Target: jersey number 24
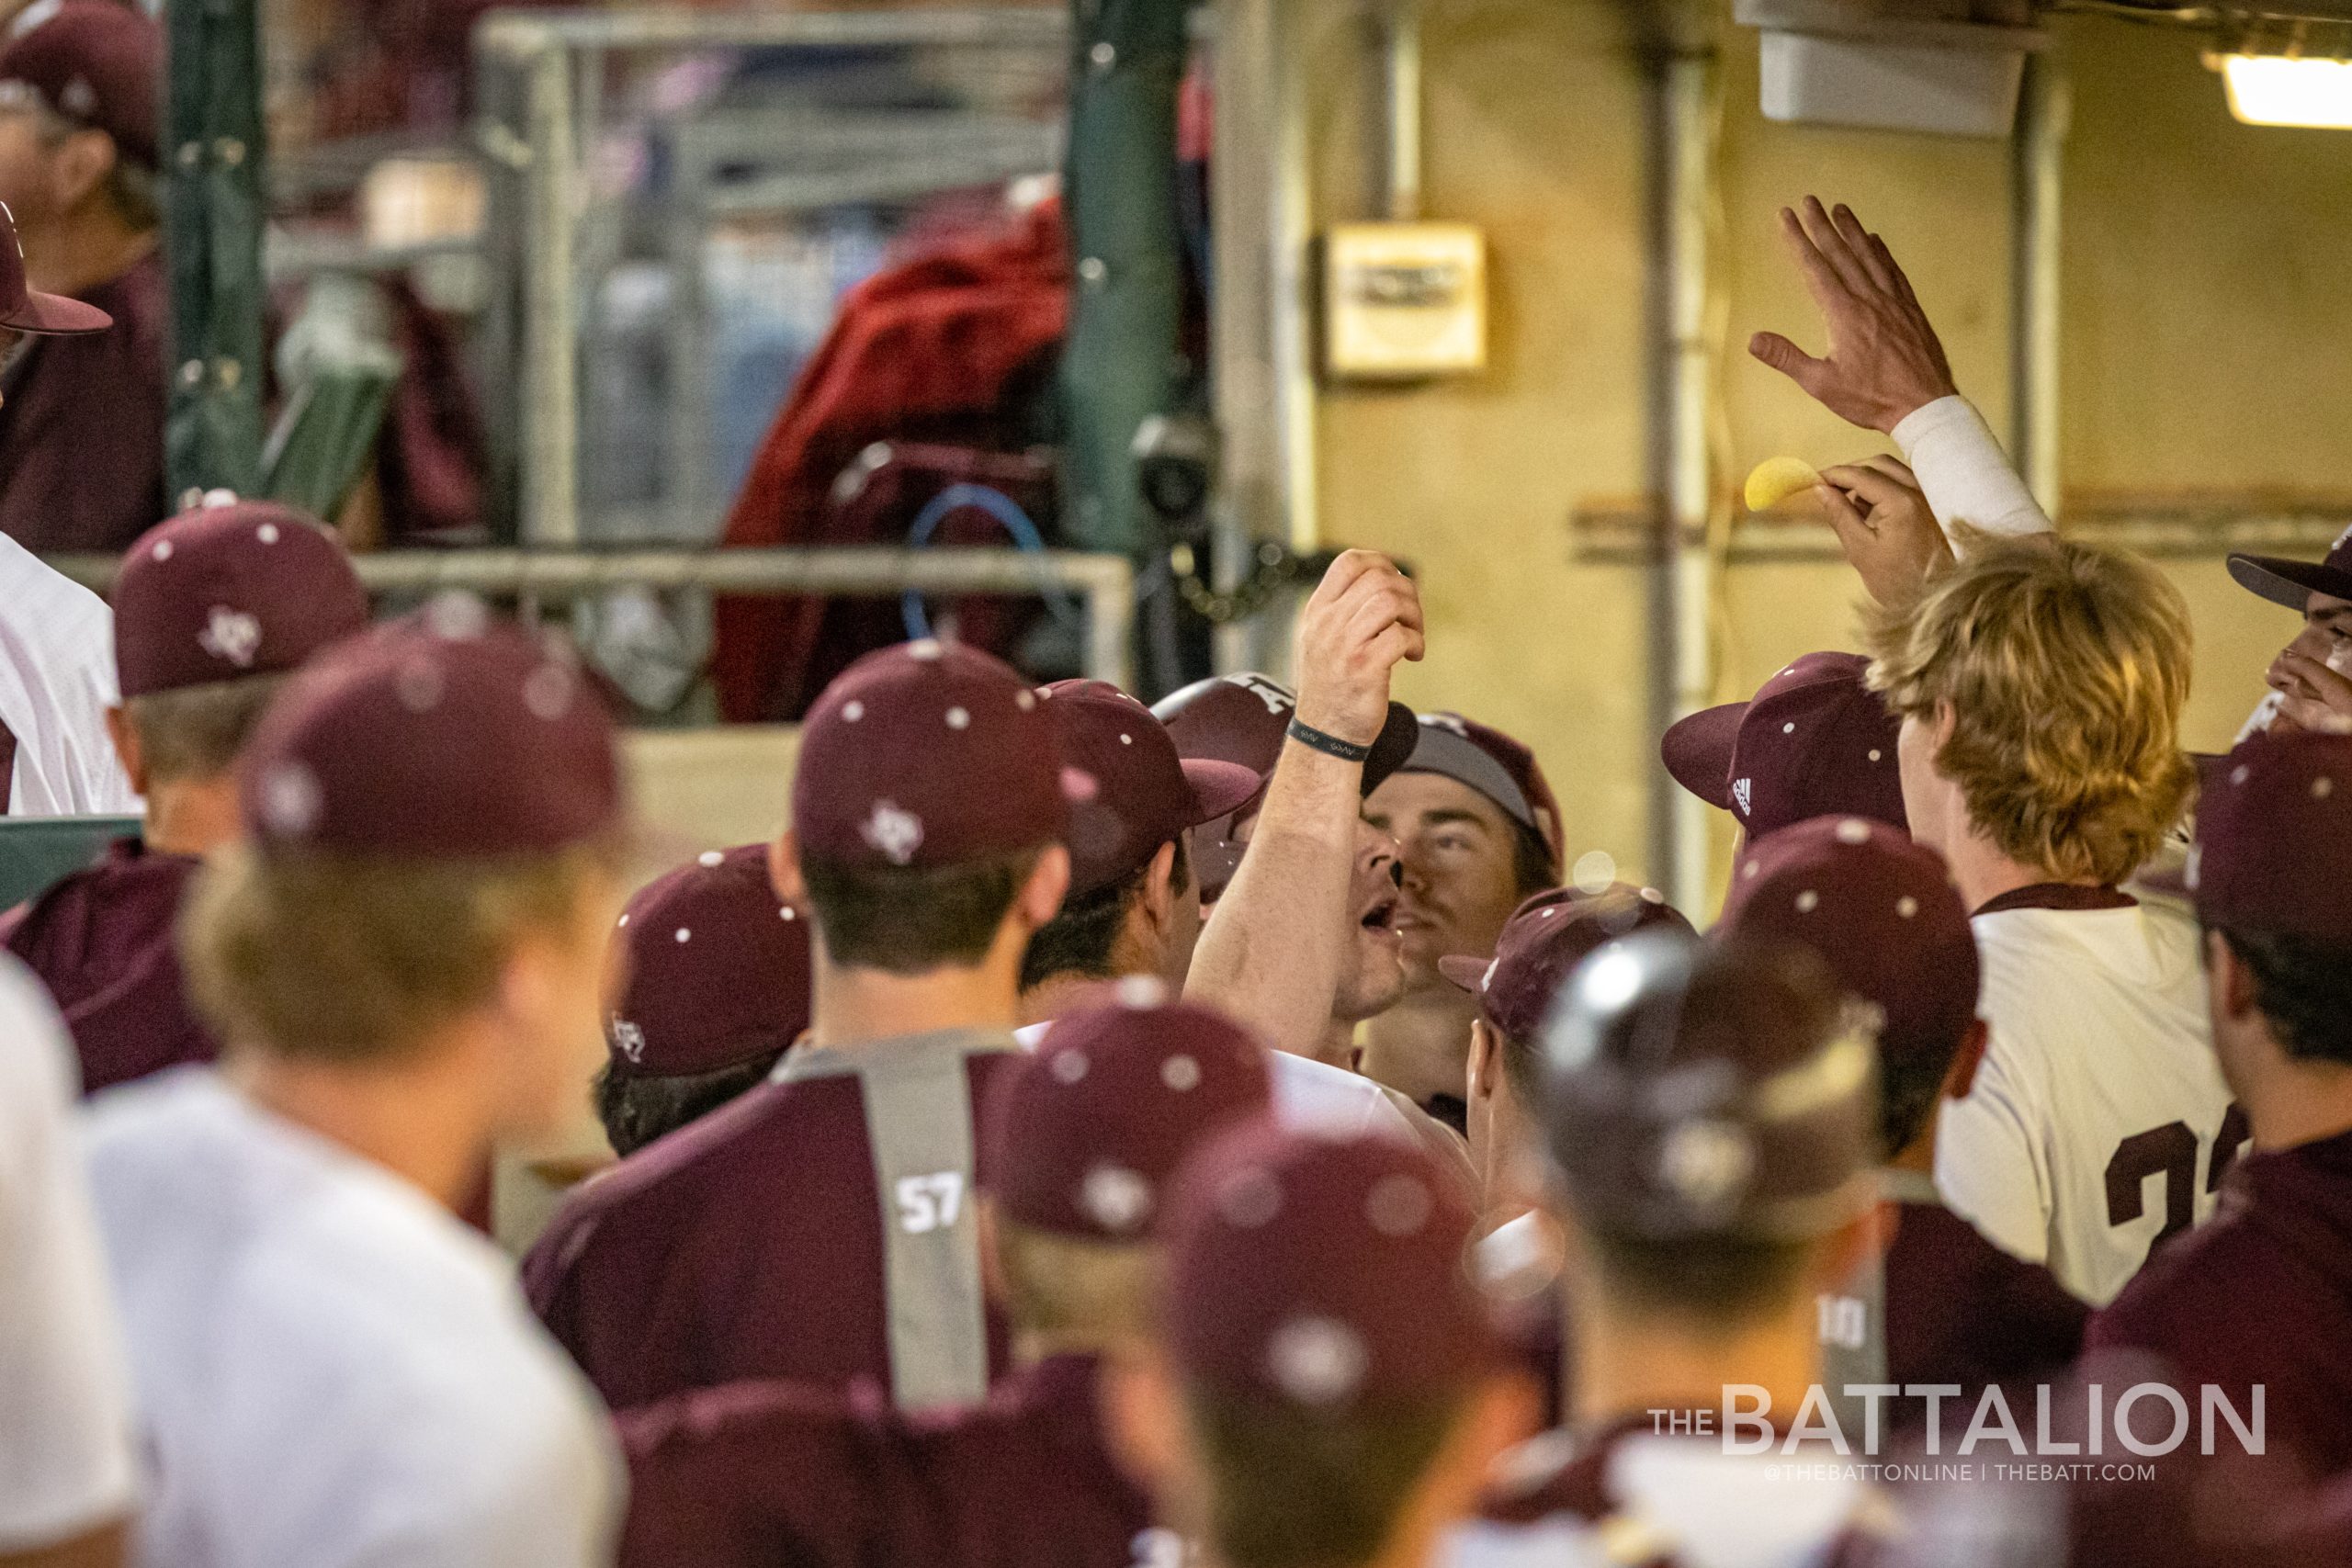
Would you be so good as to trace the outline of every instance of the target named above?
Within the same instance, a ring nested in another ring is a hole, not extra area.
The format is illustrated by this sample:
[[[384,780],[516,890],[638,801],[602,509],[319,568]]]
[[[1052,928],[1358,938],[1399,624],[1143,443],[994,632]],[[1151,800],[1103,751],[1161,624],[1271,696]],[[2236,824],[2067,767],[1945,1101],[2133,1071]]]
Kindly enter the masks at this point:
[[[2106,1167],[2105,1182],[2109,1224],[2123,1225],[2141,1219],[2144,1212],[2143,1181],[2152,1175],[2164,1176],[2164,1218],[2151,1250],[2191,1224],[2194,1213],[2199,1139],[2186,1122],[2176,1121],[2130,1136],[2120,1143]],[[2228,1109],[2212,1149],[2202,1190],[2215,1192],[2251,1131],[2243,1111],[2233,1102]]]

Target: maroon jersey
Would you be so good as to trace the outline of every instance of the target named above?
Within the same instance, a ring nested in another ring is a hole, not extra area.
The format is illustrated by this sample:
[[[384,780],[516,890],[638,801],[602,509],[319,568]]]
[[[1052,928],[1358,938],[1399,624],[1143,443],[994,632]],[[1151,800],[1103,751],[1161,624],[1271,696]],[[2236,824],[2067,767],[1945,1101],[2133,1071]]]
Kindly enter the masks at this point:
[[[0,384],[0,531],[36,553],[75,552],[118,553],[168,513],[164,494],[163,460],[168,294],[161,253],[152,253],[119,277],[78,296],[114,317],[111,329],[79,338],[29,338]]]
[[[907,1409],[977,1402],[1005,1361],[1002,1325],[984,1304],[974,1209],[974,1109],[992,1075],[1018,1051],[1010,1035],[953,1030],[868,1043],[849,1051],[801,1048],[786,1055],[773,1080],[627,1158],[575,1192],[523,1264],[524,1286],[536,1311],[616,1410],[744,1379],[783,1379],[839,1390],[862,1378],[880,1383]]]
[[[2046,1268],[2013,1258],[1939,1202],[1905,1201],[1900,1205],[1894,1237],[1884,1256],[1885,1382],[1902,1383],[1957,1382],[1972,1393],[1986,1384],[2022,1382],[2070,1364],[2080,1350],[2090,1309],[2062,1288]]]
[[[2348,1133],[2284,1150],[2253,1153],[2236,1162],[2226,1179],[2220,1210],[2208,1224],[2174,1238],[2113,1303],[2092,1317],[2088,1337],[2093,1346],[2147,1349],[2177,1370],[2176,1386],[2212,1384],[2222,1389],[2242,1415],[2250,1411],[2251,1385],[2265,1385],[2268,1443],[2290,1448],[2322,1475],[2352,1473],[2352,1136]]]
[[[1958,1384],[1970,1407],[1987,1384],[2021,1385],[2070,1364],[2080,1349],[2089,1308],[2063,1289],[2045,1268],[2011,1258],[1942,1205],[1926,1173],[1885,1169],[1880,1175],[1882,1193],[1895,1205],[1894,1232],[1884,1253],[1867,1258],[1843,1290],[1820,1295],[1816,1303],[1824,1384],[1841,1426],[1858,1443],[1866,1430],[1862,1397],[1846,1391],[1869,1385]],[[1894,1405],[1891,1431],[1921,1414],[1917,1405]]]
[[[1101,1432],[1093,1358],[1060,1357],[1008,1374],[979,1406],[914,1418],[891,1409],[877,1388],[864,1384],[845,1397],[789,1383],[753,1382],[696,1392],[622,1416],[620,1424],[630,1467],[630,1505],[620,1558],[622,1568],[854,1568],[865,1563],[956,1563],[961,1568],[1117,1568],[1174,1561],[1174,1537],[1153,1528],[1148,1499],[1111,1461]]]
[[[212,1061],[218,1043],[190,1009],[185,992],[175,938],[176,917],[188,882],[202,863],[195,858],[151,852],[135,837],[117,840],[98,863],[67,877],[28,904],[0,917],[0,942],[40,978],[62,1012],[74,1038],[86,1094],[183,1063]]]

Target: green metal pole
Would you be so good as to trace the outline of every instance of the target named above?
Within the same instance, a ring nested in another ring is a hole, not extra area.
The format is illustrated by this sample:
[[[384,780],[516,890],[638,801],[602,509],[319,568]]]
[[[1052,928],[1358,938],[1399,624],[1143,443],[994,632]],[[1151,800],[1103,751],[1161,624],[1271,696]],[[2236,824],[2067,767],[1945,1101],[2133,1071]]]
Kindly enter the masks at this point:
[[[172,385],[165,433],[165,468],[170,496],[184,500],[189,491],[220,487],[257,494],[261,484],[264,288],[261,253],[264,221],[262,80],[256,0],[165,0],[164,15],[170,51],[163,150],[168,173],[164,240],[172,291]]]
[[[1073,62],[1064,200],[1077,283],[1060,379],[1067,441],[1065,535],[1074,547],[1138,553],[1157,542],[1157,524],[1139,494],[1132,444],[1148,416],[1172,412],[1185,376],[1179,364],[1182,278],[1176,150],[1177,97],[1187,60],[1186,0],[1073,0]]]

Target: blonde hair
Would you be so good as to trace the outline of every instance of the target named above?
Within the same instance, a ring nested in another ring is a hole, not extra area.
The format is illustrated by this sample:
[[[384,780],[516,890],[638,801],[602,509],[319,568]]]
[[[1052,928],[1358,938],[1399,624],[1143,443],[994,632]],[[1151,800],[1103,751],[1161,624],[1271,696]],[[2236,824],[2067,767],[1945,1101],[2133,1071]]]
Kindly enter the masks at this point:
[[[1021,1331],[1040,1335],[1106,1338],[1140,1335],[1148,1329],[1159,1260],[1158,1249],[1148,1243],[1123,1244],[1068,1236],[1038,1230],[1011,1220],[999,1209],[994,1220],[994,1244],[1012,1319]]]
[[[2183,597],[2159,571],[2137,557],[2045,536],[2017,539],[1964,536],[1962,563],[1931,582],[1916,605],[1880,609],[1869,626],[1872,685],[1896,713],[1931,724],[1948,708],[1952,730],[1935,759],[1938,770],[1960,787],[1973,825],[2007,855],[2061,878],[2118,883],[2148,859],[2181,816],[2193,788],[2194,772],[2179,748],[2178,722],[2190,681],[2191,628]]]
[[[507,959],[527,935],[561,931],[580,915],[581,901],[597,877],[612,874],[619,858],[613,846],[595,842],[551,853],[477,862],[418,861],[335,853],[254,853],[241,846],[224,852],[199,873],[180,922],[178,941],[193,1001],[221,1039],[288,1055],[351,1064],[398,1059],[440,1026],[490,1001]]]
[[[268,674],[199,684],[130,697],[122,706],[138,741],[141,763],[150,781],[155,784],[210,780],[231,771],[269,703],[288,678],[283,674]]]

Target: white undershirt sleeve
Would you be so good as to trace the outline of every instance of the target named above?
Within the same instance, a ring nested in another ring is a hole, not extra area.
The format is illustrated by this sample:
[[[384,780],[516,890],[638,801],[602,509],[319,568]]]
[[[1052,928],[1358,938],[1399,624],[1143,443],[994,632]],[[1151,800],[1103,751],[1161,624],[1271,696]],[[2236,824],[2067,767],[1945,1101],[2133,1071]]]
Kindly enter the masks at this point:
[[[1923,406],[1898,423],[1891,434],[1917,477],[1936,518],[1949,535],[1956,523],[1990,534],[2017,536],[2052,531],[2052,525],[2007,459],[1981,414],[1965,399],[1953,394]]]

